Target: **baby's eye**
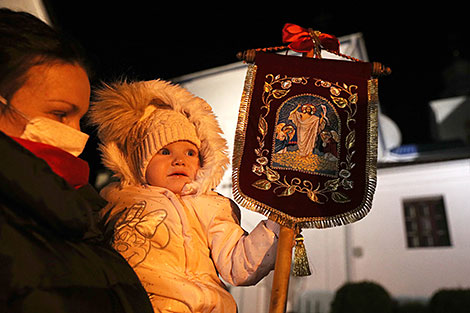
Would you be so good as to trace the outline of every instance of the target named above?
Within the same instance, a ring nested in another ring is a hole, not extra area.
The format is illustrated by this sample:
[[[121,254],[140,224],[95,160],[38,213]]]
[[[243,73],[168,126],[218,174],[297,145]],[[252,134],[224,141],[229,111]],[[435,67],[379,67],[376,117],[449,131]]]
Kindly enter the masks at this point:
[[[160,151],[160,154],[165,155],[170,155],[170,151],[166,148],[162,148]]]
[[[187,154],[189,155],[187,156],[197,156],[197,152],[193,150],[188,150]]]

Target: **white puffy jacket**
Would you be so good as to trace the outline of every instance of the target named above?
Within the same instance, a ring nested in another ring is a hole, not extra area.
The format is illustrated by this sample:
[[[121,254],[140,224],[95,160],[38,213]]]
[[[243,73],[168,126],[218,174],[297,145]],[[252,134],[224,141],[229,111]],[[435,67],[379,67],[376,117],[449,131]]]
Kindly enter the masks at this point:
[[[95,101],[92,107],[90,119],[98,128],[98,134],[102,142],[100,149],[103,155],[103,162],[120,181],[103,189],[102,196],[110,202],[103,212],[119,219],[116,229],[114,247],[127,259],[141,279],[150,296],[156,312],[236,312],[236,304],[219,277],[233,285],[254,285],[274,267],[279,226],[271,221],[263,221],[248,235],[239,225],[239,208],[231,200],[211,192],[220,182],[229,163],[227,144],[217,120],[209,104],[180,86],[159,80],[140,82],[117,82],[95,92]],[[148,133],[146,107],[161,102],[187,117],[195,126],[201,145],[199,151],[202,161],[194,181],[186,185],[193,195],[177,196],[166,189],[143,184],[134,176],[132,164],[128,158],[130,146],[142,141]]]
[[[178,196],[164,188],[149,186],[128,186],[122,187],[118,184],[111,184],[102,191],[102,196],[110,202],[103,213],[110,211],[111,217],[121,214],[116,229],[114,246],[128,261],[134,268],[150,296],[156,312],[236,312],[236,304],[219,277],[233,285],[254,285],[270,272],[274,266],[279,226],[270,220],[260,222],[249,235],[239,226],[239,209],[233,201],[214,193],[200,195]]]

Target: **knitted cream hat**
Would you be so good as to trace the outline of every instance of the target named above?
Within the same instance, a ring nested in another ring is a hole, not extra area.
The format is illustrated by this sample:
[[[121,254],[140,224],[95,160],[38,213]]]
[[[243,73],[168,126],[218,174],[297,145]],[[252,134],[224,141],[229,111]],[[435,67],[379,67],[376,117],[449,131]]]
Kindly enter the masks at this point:
[[[104,165],[113,172],[123,185],[136,185],[145,184],[145,170],[152,156],[164,146],[175,141],[184,140],[190,141],[198,147],[201,160],[201,167],[197,172],[194,182],[187,184],[185,188],[201,193],[208,192],[217,186],[222,179],[229,163],[226,140],[222,136],[222,132],[209,104],[180,86],[161,80],[134,82],[117,82],[94,91],[95,100],[92,105],[89,114],[91,123],[97,126],[98,136],[102,143],[99,148],[101,152]]]
[[[182,114],[167,108],[161,108],[150,104],[145,110],[144,114],[135,127],[139,127],[139,122],[146,129],[147,135],[143,138],[142,142],[136,141],[128,142],[128,156],[130,160],[129,164],[131,168],[140,179],[141,181],[145,181],[145,175],[148,164],[154,154],[167,145],[177,141],[188,141],[192,143],[199,149],[201,144],[196,132],[195,126]]]

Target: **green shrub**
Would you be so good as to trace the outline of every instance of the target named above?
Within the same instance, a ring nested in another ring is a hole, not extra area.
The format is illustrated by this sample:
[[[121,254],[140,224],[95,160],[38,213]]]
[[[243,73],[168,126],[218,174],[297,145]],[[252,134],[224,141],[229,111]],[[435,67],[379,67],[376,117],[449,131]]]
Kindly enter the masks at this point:
[[[431,298],[429,302],[429,313],[468,313],[470,310],[470,289],[443,289],[436,292]]]
[[[331,305],[331,313],[393,313],[393,302],[387,291],[381,286],[376,283],[365,281],[367,282],[347,283],[337,290],[337,291]]]

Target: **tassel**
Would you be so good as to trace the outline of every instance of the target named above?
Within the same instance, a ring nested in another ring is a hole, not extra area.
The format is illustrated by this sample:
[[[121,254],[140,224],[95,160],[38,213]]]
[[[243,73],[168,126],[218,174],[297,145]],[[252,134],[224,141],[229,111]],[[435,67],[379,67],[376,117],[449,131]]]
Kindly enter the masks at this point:
[[[304,242],[304,238],[300,233],[296,235],[295,242],[294,259],[292,271],[294,276],[310,276],[311,274],[309,263]]]

